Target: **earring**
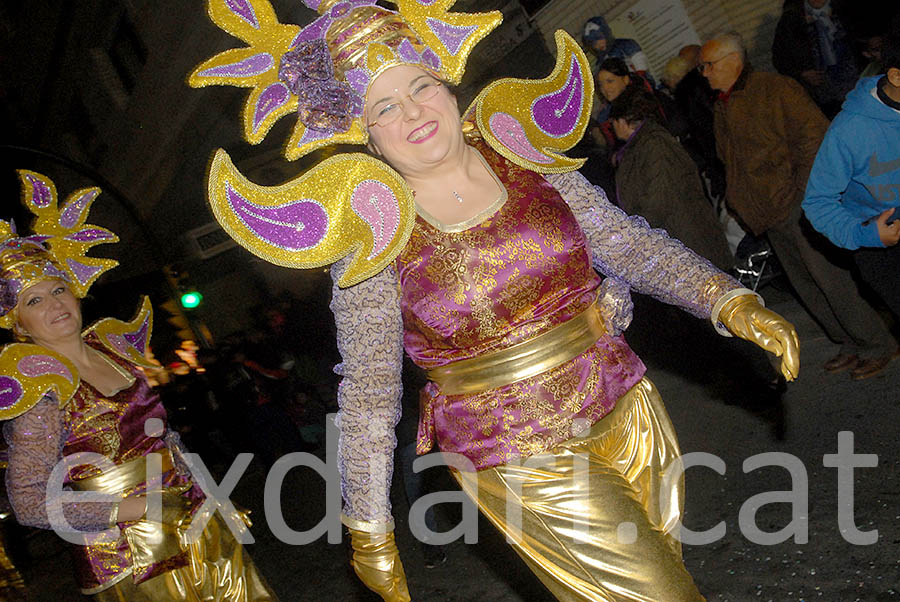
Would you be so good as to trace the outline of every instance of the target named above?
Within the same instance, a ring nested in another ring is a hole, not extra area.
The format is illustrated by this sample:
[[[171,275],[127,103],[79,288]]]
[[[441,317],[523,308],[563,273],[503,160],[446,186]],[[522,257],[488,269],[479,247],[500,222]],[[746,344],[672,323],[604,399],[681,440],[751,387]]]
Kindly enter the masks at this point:
[[[29,336],[27,332],[21,329],[18,323],[13,324],[13,332],[16,339],[20,342],[24,342],[28,340]]]

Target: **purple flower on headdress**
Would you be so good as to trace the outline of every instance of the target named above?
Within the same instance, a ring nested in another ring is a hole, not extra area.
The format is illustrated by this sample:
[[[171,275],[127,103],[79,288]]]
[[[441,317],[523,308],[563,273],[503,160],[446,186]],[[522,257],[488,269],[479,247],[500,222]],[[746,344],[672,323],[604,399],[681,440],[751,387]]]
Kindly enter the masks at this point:
[[[18,292],[17,288],[18,283],[14,280],[0,279],[0,316],[6,315],[10,311],[16,306],[18,298]]]
[[[347,83],[337,81],[334,77],[333,63],[326,42],[320,39],[301,42],[282,56],[279,71],[279,79],[286,84],[299,101],[298,113],[300,121],[308,128],[319,131],[345,132],[349,129],[354,118],[362,114],[363,100]]]

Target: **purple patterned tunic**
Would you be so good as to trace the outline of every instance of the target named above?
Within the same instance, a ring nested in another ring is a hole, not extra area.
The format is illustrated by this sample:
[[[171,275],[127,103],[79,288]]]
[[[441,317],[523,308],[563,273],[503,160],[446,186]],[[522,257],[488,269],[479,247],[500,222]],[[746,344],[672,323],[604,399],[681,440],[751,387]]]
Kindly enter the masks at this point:
[[[64,457],[81,451],[103,455],[117,465],[165,448],[178,446],[177,434],[171,433],[164,438],[145,434],[145,421],[155,419],[165,428],[166,414],[158,395],[138,368],[108,352],[92,337],[86,341],[136,378],[131,385],[108,398],[82,380],[72,399],[61,409],[52,397],[46,397],[29,411],[4,425],[4,435],[11,448],[7,481],[10,500],[20,523],[41,528],[52,528],[47,513],[48,481],[54,466]],[[104,502],[74,502],[63,504],[63,512],[71,527],[79,531],[100,533],[87,536],[87,545],[73,546],[73,553],[79,585],[86,592],[98,591],[132,574],[130,554],[124,535],[117,531],[103,533],[111,524],[113,504]],[[99,469],[88,464],[68,468],[65,484],[99,474]],[[188,563],[186,555],[181,554],[149,569],[146,575],[135,576],[138,580]],[[189,481],[185,469],[169,471],[163,475],[163,484],[168,487]],[[146,487],[146,482],[128,491],[126,495],[143,493]],[[195,486],[188,494],[201,501],[202,495]]]
[[[507,202],[480,223],[460,232],[444,232],[419,217],[407,246],[397,260],[406,351],[417,365],[429,369],[505,348],[538,335],[573,318],[594,304],[601,279],[592,268],[586,238],[562,197],[542,176],[515,166],[496,153],[484,148],[485,159],[507,189]],[[436,439],[441,451],[460,453],[481,469],[536,454],[570,438],[612,410],[617,399],[641,379],[646,369],[621,336],[604,335],[589,349],[574,359],[540,375],[477,394],[445,396],[434,382],[425,388],[417,452],[427,453]]]
[[[609,305],[628,305],[621,295],[606,295],[607,290],[631,289],[679,307],[698,317],[709,318],[716,300],[741,285],[661,230],[652,230],[642,218],[625,214],[576,172],[540,176],[514,166],[482,145],[479,149],[508,191],[509,201],[483,222],[456,234],[446,233],[419,219],[408,246],[394,265],[362,283],[344,289],[334,286],[332,304],[343,362],[334,369],[343,377],[338,393],[339,461],[346,517],[369,524],[391,521],[389,497],[396,426],[400,413],[402,355],[404,348],[419,365],[428,368],[508,346],[570,318],[600,295],[602,315]],[[572,436],[571,427],[599,419],[614,406],[617,395],[642,377],[643,366],[620,337],[604,336],[583,355],[543,375],[478,395],[444,397],[433,383],[426,390],[427,405],[421,419],[419,451],[429,450],[433,437],[443,450],[465,453],[479,468],[530,455]],[[343,259],[331,269],[336,283],[349,262]],[[617,332],[620,326],[611,318],[606,330]],[[591,267],[606,277],[601,283]]]

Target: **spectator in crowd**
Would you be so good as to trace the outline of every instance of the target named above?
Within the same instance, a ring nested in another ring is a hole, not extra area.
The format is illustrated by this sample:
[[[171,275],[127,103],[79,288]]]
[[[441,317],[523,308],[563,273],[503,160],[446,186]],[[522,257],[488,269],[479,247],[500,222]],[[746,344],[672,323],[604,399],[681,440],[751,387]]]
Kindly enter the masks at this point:
[[[619,203],[626,212],[643,216],[653,228],[662,228],[725,272],[732,268],[733,258],[728,248],[723,229],[717,219],[713,208],[705,197],[696,165],[678,141],[658,123],[659,115],[657,102],[651,94],[638,88],[628,88],[612,104],[610,116],[616,136],[625,144],[617,153],[616,187]]]
[[[840,345],[839,353],[825,363],[825,370],[833,372],[849,369],[854,380],[868,378],[882,371],[896,351],[897,343],[875,310],[863,300],[848,270],[835,264],[818,248],[823,241],[813,239],[801,223],[801,203],[811,167],[829,122],[800,85],[791,78],[777,74],[754,71],[747,62],[744,46],[739,33],[719,35],[706,43],[701,49],[701,67],[712,88],[720,92],[715,107],[715,129],[718,152],[726,168],[727,202],[748,231],[757,236],[766,234],[788,278],[809,311],[820,323],[829,337]]]
[[[726,240],[724,230],[704,193],[696,165],[681,144],[659,123],[654,96],[639,88],[628,88],[612,103],[611,118],[616,135],[626,143],[618,152],[616,176],[617,192],[620,204],[627,213],[644,217],[652,228],[662,228],[725,272],[733,268],[734,259]],[[634,303],[640,314],[653,315],[656,324],[668,324],[664,333],[656,331],[652,344],[663,344],[667,350],[681,350],[680,357],[695,355],[700,347],[711,359],[736,368],[724,375],[739,384],[744,397],[729,392],[729,400],[751,410],[762,411],[773,420],[777,437],[781,437],[784,424],[781,399],[785,385],[762,350],[739,344],[735,339],[719,337],[705,322],[678,320],[671,307],[637,294]],[[702,379],[708,375],[698,375],[686,368],[685,375]]]
[[[609,118],[609,105],[628,88],[642,89],[650,94],[656,104],[659,120],[675,137],[686,135],[687,125],[674,103],[667,96],[656,93],[650,81],[640,74],[629,71],[625,62],[617,58],[608,58],[600,64],[595,77],[597,89],[607,106],[597,117],[599,124],[592,132],[598,145],[613,149],[619,146]]]
[[[585,23],[583,31],[583,42],[585,47],[593,52],[597,57],[597,65],[601,64],[608,58],[618,58],[624,61],[629,71],[645,75],[649,72],[649,64],[640,46],[635,40],[626,38],[615,38],[604,17],[600,16],[594,16]]]
[[[846,95],[854,86],[858,73],[850,39],[840,18],[840,0],[785,0],[782,15],[777,25],[772,50],[773,64],[780,73],[794,78],[804,86],[828,118],[832,118],[838,111]]]
[[[594,103],[590,121],[582,140],[572,151],[573,156],[584,156],[587,160],[579,171],[593,184],[598,185],[606,191],[611,201],[616,202],[614,168],[611,161],[617,142],[611,124],[608,119],[611,101],[630,85],[638,85],[651,90],[650,84],[638,75],[631,72],[625,62],[619,58],[610,58],[603,61],[595,74],[596,91],[600,98],[600,103]]]
[[[690,62],[685,58],[681,56],[675,56],[668,60],[663,69],[661,92],[664,91],[674,99],[674,91],[678,84],[691,70]]]
[[[883,64],[881,60],[883,41],[883,36],[879,35],[871,35],[864,40],[864,47],[861,54],[866,59],[867,63],[860,75],[861,78],[872,77],[880,74],[884,72]]]
[[[715,139],[713,128],[713,101],[714,95],[707,81],[697,70],[699,62],[699,45],[691,45],[683,47],[678,55],[667,63],[665,70],[676,109],[684,123],[684,133],[679,136],[679,140],[693,159],[700,171],[705,184],[705,190],[712,201],[719,201],[724,195],[724,169],[716,154]]]
[[[897,209],[900,204],[900,37],[895,35],[885,40],[882,55],[884,76],[862,79],[848,97],[842,109],[827,132],[814,162],[802,206],[811,224],[839,247],[855,250],[854,258],[862,277],[893,312],[896,317],[900,317],[900,221]]]

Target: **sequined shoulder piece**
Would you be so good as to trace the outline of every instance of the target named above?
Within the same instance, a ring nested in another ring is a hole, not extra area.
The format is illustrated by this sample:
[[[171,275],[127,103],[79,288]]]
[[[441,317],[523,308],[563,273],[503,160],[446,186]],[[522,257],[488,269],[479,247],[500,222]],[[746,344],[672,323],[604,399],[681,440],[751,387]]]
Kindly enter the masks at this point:
[[[107,318],[100,320],[84,331],[83,336],[94,334],[103,346],[115,355],[133,364],[150,369],[155,366],[146,358],[146,354],[152,329],[152,307],[148,297],[144,297],[136,316],[128,323],[114,318]]]
[[[21,415],[33,408],[43,397],[52,392],[62,407],[72,398],[80,382],[77,370],[72,362],[63,356],[39,345],[24,343],[16,343],[5,346],[0,353],[0,420],[8,420]]]
[[[465,113],[464,122],[470,127],[474,126],[496,152],[523,168],[540,173],[560,173],[578,169],[584,163],[584,159],[572,159],[559,154],[571,148],[581,139],[589,120],[594,90],[593,81],[588,61],[576,42],[562,30],[555,33],[557,60],[553,73],[541,80],[504,78],[490,84],[477,96]]]

